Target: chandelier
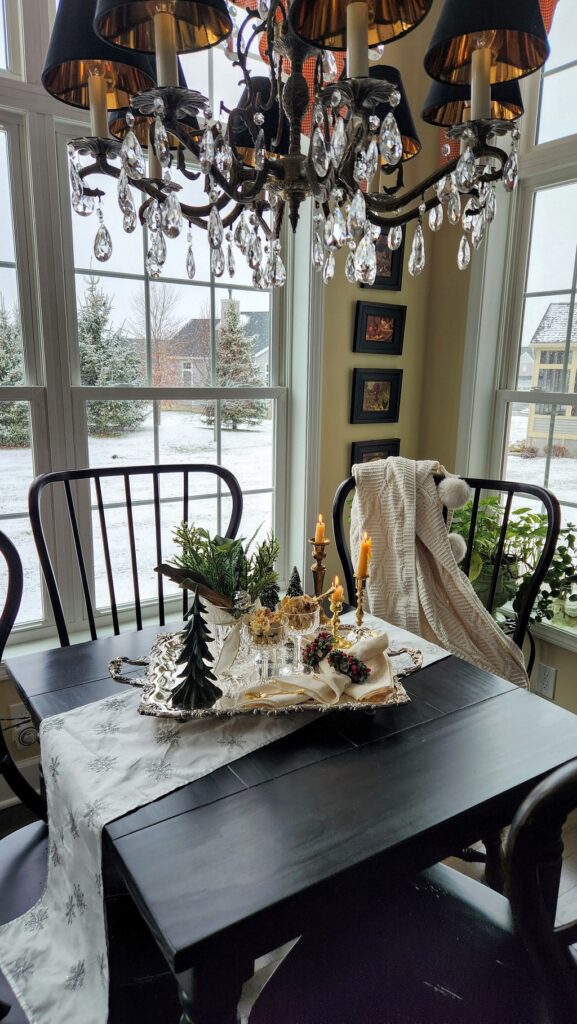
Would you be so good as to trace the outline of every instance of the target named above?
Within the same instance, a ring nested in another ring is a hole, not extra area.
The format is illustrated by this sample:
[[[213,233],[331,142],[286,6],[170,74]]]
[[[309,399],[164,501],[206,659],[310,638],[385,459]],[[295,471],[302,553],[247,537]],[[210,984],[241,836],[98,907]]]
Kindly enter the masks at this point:
[[[42,79],[45,89],[60,100],[91,111],[91,134],[68,142],[73,209],[81,216],[97,215],[94,255],[102,264],[111,257],[113,243],[102,212],[101,176],[114,179],[125,232],[132,233],[139,223],[146,228],[146,270],[153,279],[161,274],[170,241],[187,230],[186,272],[192,280],[196,274],[192,226],[206,230],[213,276],[233,275],[239,250],[251,269],[254,287],[284,286],[286,275],[280,236],[285,218],[296,231],[303,202],[314,201],[313,264],[327,282],[334,276],[336,252],[346,248],[345,274],[350,283],[374,284],[377,268],[376,242],[381,236],[390,251],[401,247],[405,227],[413,223],[408,268],[413,277],[423,272],[426,260],[424,222],[436,233],[445,221],[464,227],[458,247],[458,266],[465,270],[495,216],[498,184],[512,192],[518,179],[518,117],[524,112],[517,80],[541,68],[550,52],[538,0],[446,0],[424,60],[425,70],[434,81],[423,112],[424,120],[443,127],[461,151],[450,160],[448,143],[437,170],[414,187],[405,188],[402,168],[421,148],[399,71],[381,63],[369,67],[369,58],[381,60],[386,46],[414,29],[426,16],[434,0],[237,0],[241,13],[219,0],[60,0]],[[237,108],[214,114],[206,97],[185,84],[177,55],[208,49],[223,43],[239,68],[240,89]],[[206,200],[201,206],[186,202],[186,183],[203,177]],[[249,73],[249,56],[257,46],[268,65],[268,76]],[[508,135],[508,148],[496,144]],[[148,174],[143,147],[148,144]]]

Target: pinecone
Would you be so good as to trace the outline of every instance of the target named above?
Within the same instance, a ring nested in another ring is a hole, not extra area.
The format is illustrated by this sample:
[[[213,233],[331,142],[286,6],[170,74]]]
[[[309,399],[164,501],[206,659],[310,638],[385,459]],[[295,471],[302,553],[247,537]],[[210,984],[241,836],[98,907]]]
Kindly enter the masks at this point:
[[[265,607],[274,612],[276,609],[280,596],[280,591],[277,584],[273,583],[263,589],[260,595],[260,601],[262,606]]]
[[[304,592],[302,587],[300,575],[296,566],[294,566],[291,573],[287,590],[287,597],[298,597],[303,596]]]

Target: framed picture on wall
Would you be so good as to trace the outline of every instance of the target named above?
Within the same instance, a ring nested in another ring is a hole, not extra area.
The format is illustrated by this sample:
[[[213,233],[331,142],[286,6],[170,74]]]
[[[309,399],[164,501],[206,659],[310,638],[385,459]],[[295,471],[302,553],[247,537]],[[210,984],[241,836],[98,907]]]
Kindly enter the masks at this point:
[[[377,270],[377,275],[373,285],[363,285],[362,287],[387,290],[400,290],[402,286],[403,263],[405,240],[405,231],[403,227],[403,239],[400,247],[394,251],[389,250],[387,243],[387,233],[382,233],[376,242]]]
[[[397,355],[402,354],[406,314],[406,306],[357,302],[353,346],[353,351],[363,353]]]
[[[353,442],[351,446],[351,465],[370,462],[384,459],[390,456],[398,456],[400,452],[400,439],[389,439],[378,441]]]
[[[350,423],[373,423],[398,422],[403,370],[386,370],[354,369],[353,374],[351,413]]]

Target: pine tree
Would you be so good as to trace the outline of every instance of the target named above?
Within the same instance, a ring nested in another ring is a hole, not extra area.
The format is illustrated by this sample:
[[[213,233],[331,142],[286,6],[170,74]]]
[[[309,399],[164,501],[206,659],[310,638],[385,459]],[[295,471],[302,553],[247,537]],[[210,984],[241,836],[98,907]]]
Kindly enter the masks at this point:
[[[217,330],[216,363],[216,387],[240,386],[262,386],[263,382],[254,360],[253,347],[255,336],[248,336],[245,331],[238,303],[230,297],[223,305],[222,317]],[[243,422],[247,426],[257,426],[268,414],[267,403],[256,400],[221,401],[221,423],[235,431]],[[214,421],[214,403],[212,402],[203,408],[203,419],[206,424],[212,425]]]
[[[202,604],[197,589],[189,615],[189,621],[182,634],[184,642],[183,649],[176,663],[184,666],[178,677],[183,680],[172,692],[172,708],[186,710],[211,708],[222,695],[222,691],[215,685],[216,679],[209,666],[214,660],[207,643],[212,638],[205,621],[202,617],[207,608]]]
[[[0,295],[0,386],[12,386],[24,383],[24,366],[19,312],[15,309],[11,316],[6,309]],[[29,411],[27,402],[1,402],[0,407],[0,448],[27,447],[30,443]]]
[[[280,589],[276,583],[272,583],[263,590],[259,596],[260,604],[274,612],[275,611],[280,598]]]
[[[293,566],[287,590],[287,597],[296,597],[303,596],[304,591],[302,587],[300,575],[296,566]]]
[[[142,368],[140,358],[128,338],[121,329],[111,327],[110,320],[112,301],[99,285],[96,278],[90,277],[87,291],[78,313],[78,334],[82,383],[89,386],[134,385],[142,381]],[[100,401],[87,403],[88,433],[94,436],[118,436],[135,430],[149,414],[148,404],[140,401]]]

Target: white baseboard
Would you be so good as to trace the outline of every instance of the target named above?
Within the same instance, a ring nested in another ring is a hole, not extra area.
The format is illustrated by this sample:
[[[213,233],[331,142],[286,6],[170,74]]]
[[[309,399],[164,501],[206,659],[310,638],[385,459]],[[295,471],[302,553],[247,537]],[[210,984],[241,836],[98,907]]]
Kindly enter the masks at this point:
[[[28,782],[37,790],[39,790],[39,772],[38,772],[40,760],[38,756],[18,761],[16,765]],[[9,807],[17,805],[20,801],[14,795],[9,787],[3,779],[0,779],[0,811]]]

